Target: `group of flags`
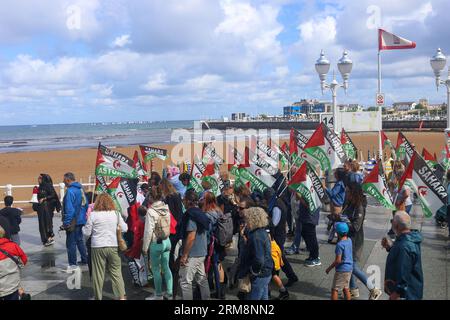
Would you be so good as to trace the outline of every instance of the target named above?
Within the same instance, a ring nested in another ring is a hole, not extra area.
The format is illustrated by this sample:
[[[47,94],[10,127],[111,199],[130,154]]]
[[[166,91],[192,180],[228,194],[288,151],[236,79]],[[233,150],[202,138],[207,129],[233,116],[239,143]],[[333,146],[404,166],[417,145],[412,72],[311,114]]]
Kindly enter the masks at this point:
[[[132,206],[136,203],[139,178],[148,182],[147,162],[151,164],[153,159],[158,158],[164,161],[167,157],[167,150],[146,146],[140,145],[139,148],[141,152],[142,162],[136,150],[132,159],[127,156],[109,148],[99,143],[97,154],[95,170],[96,181],[95,190],[96,193],[106,193],[110,194],[115,203],[117,209],[125,219],[128,215],[128,208]]]

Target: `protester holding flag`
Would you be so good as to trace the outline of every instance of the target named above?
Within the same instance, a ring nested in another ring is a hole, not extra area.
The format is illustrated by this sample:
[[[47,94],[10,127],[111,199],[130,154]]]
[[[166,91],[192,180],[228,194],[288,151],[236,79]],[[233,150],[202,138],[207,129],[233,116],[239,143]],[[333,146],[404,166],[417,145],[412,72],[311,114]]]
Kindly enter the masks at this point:
[[[284,251],[284,247],[286,240],[287,214],[287,208],[284,202],[279,198],[277,196],[273,188],[267,188],[263,193],[263,195],[270,220],[270,228],[275,240],[280,248],[282,252],[282,257],[284,264],[282,269],[288,278],[288,283],[284,286],[288,287],[292,286],[294,283],[298,281],[298,278],[289,262],[285,256]]]
[[[346,178],[345,170],[343,168],[339,168],[335,170],[334,175],[336,181],[332,189],[326,188],[325,190],[329,197],[331,201],[331,216],[332,224],[330,229],[330,233],[328,239],[328,243],[331,243],[333,241],[335,234],[335,230],[334,226],[335,222],[340,221],[340,216],[345,199],[345,186],[344,182]]]
[[[349,236],[352,241],[353,263],[353,269],[350,281],[350,291],[352,298],[359,298],[359,290],[357,286],[356,279],[359,279],[368,289],[370,291],[369,300],[377,300],[382,294],[381,290],[375,287],[372,282],[368,281],[367,275],[360,268],[359,263],[362,257],[364,242],[364,229],[363,227],[366,213],[367,201],[366,197],[363,193],[362,186],[358,183],[354,182],[347,185],[346,200],[347,205],[343,211],[343,215],[347,217],[350,222],[349,225]]]
[[[171,242],[169,238],[170,234],[170,221],[171,217],[168,205],[163,202],[163,195],[160,186],[155,186],[150,189],[148,200],[148,210],[145,219],[144,237],[143,239],[142,252],[144,256],[150,255],[151,267],[154,277],[155,291],[154,295],[146,298],[146,300],[160,300],[172,298],[173,280],[171,271],[169,267],[169,258],[171,250]],[[167,291],[165,297],[163,297],[162,286],[162,279],[161,272],[164,276]]]
[[[92,256],[92,278],[94,294],[96,300],[102,300],[102,292],[106,270],[108,270],[112,283],[113,291],[116,298],[121,300],[125,300],[125,290],[121,268],[121,259],[119,255],[118,246],[117,230],[119,226],[123,232],[127,231],[128,226],[123,220],[121,215],[116,212],[115,204],[110,195],[103,193],[98,196],[94,205],[94,209],[89,216],[85,226],[82,229],[84,236],[91,238]]]
[[[306,247],[309,252],[309,256],[305,261],[305,266],[310,267],[320,266],[322,264],[319,255],[319,247],[317,237],[317,233],[316,228],[319,223],[320,213],[320,206],[315,211],[311,212],[308,204],[304,198],[300,197],[299,210],[299,217],[298,219],[301,225],[301,235],[305,241]]]
[[[396,209],[400,211],[406,211],[409,215],[413,205],[413,203],[411,199],[411,189],[407,184],[403,184],[403,186],[401,186],[401,189],[397,189],[396,197],[395,199],[395,203]],[[405,171],[403,170],[397,170],[396,174],[396,178],[398,183],[405,173]]]

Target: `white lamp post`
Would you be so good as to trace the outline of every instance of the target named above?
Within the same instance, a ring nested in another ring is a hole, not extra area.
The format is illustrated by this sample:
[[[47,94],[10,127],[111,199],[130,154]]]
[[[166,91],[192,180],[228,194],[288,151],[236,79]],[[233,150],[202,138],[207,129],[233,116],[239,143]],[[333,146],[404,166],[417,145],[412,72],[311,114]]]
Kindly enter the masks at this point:
[[[338,119],[338,110],[336,97],[338,88],[342,87],[346,92],[348,88],[348,81],[353,65],[352,60],[348,56],[347,51],[344,51],[342,58],[338,61],[338,69],[341,74],[343,80],[343,84],[339,84],[336,80],[333,71],[333,79],[331,83],[326,82],[327,75],[330,69],[330,64],[329,60],[325,56],[322,49],[320,56],[315,65],[315,68],[320,78],[322,94],[323,94],[324,89],[330,89],[332,93],[333,119],[334,117],[334,130],[339,136],[341,129]]]
[[[447,128],[445,131],[447,146],[448,144],[450,148],[450,138],[449,140],[450,134],[450,66],[449,68],[447,80],[441,80],[441,73],[444,69],[446,65],[446,58],[439,47],[435,56],[430,59],[430,63],[435,75],[436,81],[436,86],[438,91],[440,85],[445,85],[447,89]]]

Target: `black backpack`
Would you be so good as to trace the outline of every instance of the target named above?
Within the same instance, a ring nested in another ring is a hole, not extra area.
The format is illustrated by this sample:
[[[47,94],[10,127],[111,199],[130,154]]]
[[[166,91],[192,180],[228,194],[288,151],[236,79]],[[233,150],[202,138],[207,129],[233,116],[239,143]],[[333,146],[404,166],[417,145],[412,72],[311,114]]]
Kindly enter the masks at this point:
[[[227,212],[227,213],[220,214],[218,219],[217,222],[216,233],[215,231],[217,241],[220,246],[225,246],[230,243],[232,242],[234,229],[233,218],[231,212]]]

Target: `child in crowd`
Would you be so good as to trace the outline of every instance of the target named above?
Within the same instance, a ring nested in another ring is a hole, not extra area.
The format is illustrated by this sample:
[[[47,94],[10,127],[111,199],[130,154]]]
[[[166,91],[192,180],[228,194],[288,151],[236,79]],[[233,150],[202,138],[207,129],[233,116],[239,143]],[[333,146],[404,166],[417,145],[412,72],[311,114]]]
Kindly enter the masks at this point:
[[[272,272],[272,279],[275,284],[279,289],[279,296],[274,299],[279,300],[287,300],[289,297],[289,292],[284,286],[279,275],[280,270],[284,263],[282,259],[282,253],[280,248],[269,232],[271,243],[271,254],[274,264],[274,268]]]
[[[327,188],[325,189],[331,201],[331,211],[330,220],[331,224],[329,227],[330,232],[328,240],[328,243],[331,243],[333,241],[335,234],[335,223],[341,221],[341,213],[342,209],[345,199],[345,186],[344,182],[346,178],[346,171],[342,168],[337,168],[334,173],[336,181],[332,189]]]
[[[332,287],[331,300],[338,300],[338,294],[341,289],[344,294],[345,300],[351,300],[351,296],[349,286],[350,279],[352,274],[353,266],[352,245],[352,241],[348,237],[349,228],[347,224],[339,221],[336,225],[336,230],[338,234],[338,242],[336,246],[335,252],[336,256],[335,260],[326,270],[327,275],[334,267],[336,272],[335,273]]]

